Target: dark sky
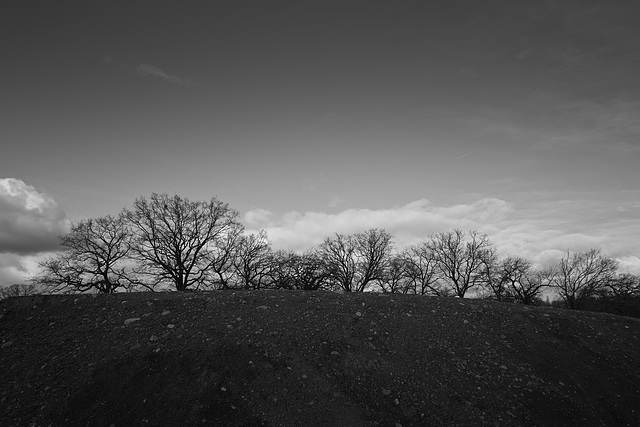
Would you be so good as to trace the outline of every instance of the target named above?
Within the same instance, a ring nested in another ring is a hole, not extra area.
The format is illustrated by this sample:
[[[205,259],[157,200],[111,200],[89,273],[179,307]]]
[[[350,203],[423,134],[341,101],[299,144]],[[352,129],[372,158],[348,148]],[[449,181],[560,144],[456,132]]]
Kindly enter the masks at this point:
[[[24,240],[34,257],[51,239],[34,241],[14,220],[21,209],[56,233],[71,221],[118,212],[139,196],[161,191],[203,201],[215,195],[241,212],[249,229],[266,228],[275,245],[300,249],[333,232],[353,232],[365,225],[384,227],[397,234],[399,243],[412,242],[454,226],[477,228],[490,234],[503,252],[519,252],[541,262],[569,249],[602,248],[626,263],[640,267],[640,173],[640,3],[625,0],[491,1],[326,1],[19,1],[4,1],[0,15],[0,118],[0,178],[4,178],[0,196],[14,207],[0,211],[1,234]],[[0,240],[7,278],[31,262]],[[26,207],[28,197],[47,201],[40,213]]]

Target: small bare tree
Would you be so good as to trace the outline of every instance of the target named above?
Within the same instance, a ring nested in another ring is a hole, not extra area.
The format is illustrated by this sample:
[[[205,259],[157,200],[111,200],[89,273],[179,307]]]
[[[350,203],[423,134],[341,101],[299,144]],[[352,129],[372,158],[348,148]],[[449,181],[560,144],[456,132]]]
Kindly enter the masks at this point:
[[[239,239],[237,248],[233,263],[235,272],[240,282],[239,287],[246,289],[261,289],[268,285],[267,280],[272,266],[271,253],[271,247],[265,232],[261,231],[260,233],[243,236]]]
[[[494,294],[496,294],[496,288],[500,289],[502,298],[516,301],[526,305],[533,305],[541,294],[543,289],[549,286],[552,278],[555,273],[553,268],[540,270],[533,269],[531,262],[522,257],[516,256],[512,256],[503,260],[499,264],[497,272],[496,284],[494,284]]]
[[[319,248],[319,252],[323,260],[330,281],[338,288],[345,292],[362,292],[374,281],[384,280],[385,265],[390,255],[392,247],[392,236],[384,230],[371,229],[364,232],[348,236],[337,234],[332,238],[326,238]]]
[[[400,254],[396,254],[390,258],[382,279],[378,282],[383,293],[400,293],[404,294],[408,293],[410,289],[407,274],[407,259]]]
[[[600,250],[592,249],[588,251],[573,253],[567,252],[559,262],[554,276],[551,281],[552,286],[557,291],[564,302],[566,307],[570,309],[581,309],[585,301],[595,295],[614,279],[617,269],[617,262],[603,255]]]
[[[292,269],[293,285],[294,289],[307,290],[316,290],[324,288],[327,284],[328,276],[324,261],[318,251],[311,250],[301,254],[292,254],[290,260],[290,265]]]
[[[11,297],[16,297],[34,295],[38,293],[38,289],[36,285],[27,283],[28,284],[16,284],[4,286],[5,285],[0,285],[0,300]]]
[[[61,238],[62,251],[46,259],[40,263],[41,274],[33,278],[33,283],[52,293],[65,292],[84,292],[93,290],[103,293],[112,293],[121,288],[127,288],[131,283],[131,262],[128,257],[130,253],[130,235],[126,220],[123,215],[115,216],[109,216],[94,219],[82,220],[72,226],[71,231]]]
[[[440,278],[446,282],[453,293],[460,298],[464,298],[468,291],[481,286],[487,283],[487,267],[495,262],[496,255],[487,235],[474,231],[465,232],[458,229],[452,231],[441,233],[430,236],[429,246],[434,255]]]
[[[422,244],[411,246],[403,252],[403,257],[406,261],[406,275],[409,281],[408,287],[416,294],[423,295],[444,296],[448,296],[449,292],[446,288],[442,286],[441,281],[438,276],[437,259],[432,247],[427,242]]]
[[[205,286],[213,280],[214,267],[220,264],[219,256],[221,252],[217,246],[218,242],[226,242],[227,235],[234,232],[238,226],[238,213],[214,197],[209,201],[193,201],[176,195],[171,197],[166,194],[154,194],[148,199],[140,197],[135,201],[132,211],[125,210],[126,215],[135,233],[133,245],[133,254],[140,264],[140,273],[152,289],[161,284],[173,284],[178,291]]]

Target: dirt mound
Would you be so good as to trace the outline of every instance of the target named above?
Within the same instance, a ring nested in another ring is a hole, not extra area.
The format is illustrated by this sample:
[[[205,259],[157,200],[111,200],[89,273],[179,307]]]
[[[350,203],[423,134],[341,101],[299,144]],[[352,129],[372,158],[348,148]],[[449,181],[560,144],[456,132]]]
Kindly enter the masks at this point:
[[[43,425],[65,426],[84,425],[127,426],[152,425],[275,426],[588,425],[640,425],[640,323],[634,319],[601,314],[518,306],[484,301],[397,295],[275,291],[253,292],[217,292],[124,294],[91,296],[44,296],[13,298],[0,302],[0,418],[6,426]]]

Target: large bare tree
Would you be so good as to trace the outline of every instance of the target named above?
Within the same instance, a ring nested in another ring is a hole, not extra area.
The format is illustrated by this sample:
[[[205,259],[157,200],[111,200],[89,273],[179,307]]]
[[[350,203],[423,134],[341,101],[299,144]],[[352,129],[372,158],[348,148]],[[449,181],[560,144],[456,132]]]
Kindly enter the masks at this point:
[[[319,253],[323,261],[330,281],[339,289],[345,292],[363,292],[372,282],[384,280],[385,265],[388,261],[392,248],[392,236],[384,230],[375,228],[351,235],[336,234],[333,238],[326,238],[319,248]]]
[[[33,279],[34,283],[51,292],[83,292],[94,290],[103,293],[112,293],[121,288],[125,288],[131,285],[131,261],[128,257],[130,253],[130,232],[124,215],[113,216],[109,215],[100,218],[83,220],[73,225],[69,233],[61,237],[61,251],[39,263],[42,272]]]
[[[221,252],[218,243],[227,241],[226,236],[238,229],[238,213],[227,205],[214,197],[209,201],[194,201],[178,196],[153,193],[150,198],[140,197],[134,201],[133,210],[125,210],[126,215],[135,233],[133,252],[141,267],[139,271],[150,287],[170,283],[179,291],[206,286],[214,279],[214,267],[220,263]]]
[[[435,258],[440,278],[442,278],[456,296],[463,298],[471,290],[486,284],[488,279],[487,274],[487,268],[495,262],[496,254],[487,235],[474,231],[467,232],[457,229],[452,231],[431,235],[428,243]]]
[[[600,250],[592,249],[585,252],[566,253],[559,262],[554,276],[551,281],[552,286],[557,291],[568,309],[581,309],[585,301],[596,295],[609,283],[614,280],[618,267],[616,261],[603,255]]]

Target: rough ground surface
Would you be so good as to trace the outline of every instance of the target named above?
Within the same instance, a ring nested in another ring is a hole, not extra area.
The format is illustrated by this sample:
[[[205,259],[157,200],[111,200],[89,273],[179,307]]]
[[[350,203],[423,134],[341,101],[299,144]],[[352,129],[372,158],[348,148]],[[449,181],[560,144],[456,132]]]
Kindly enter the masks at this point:
[[[602,314],[527,307],[483,301],[394,295],[275,291],[253,292],[217,292],[193,293],[152,293],[87,296],[44,296],[13,298],[0,302],[0,419],[3,426],[133,426],[192,425],[235,426],[298,426],[585,425],[640,425],[640,323],[634,319]]]

